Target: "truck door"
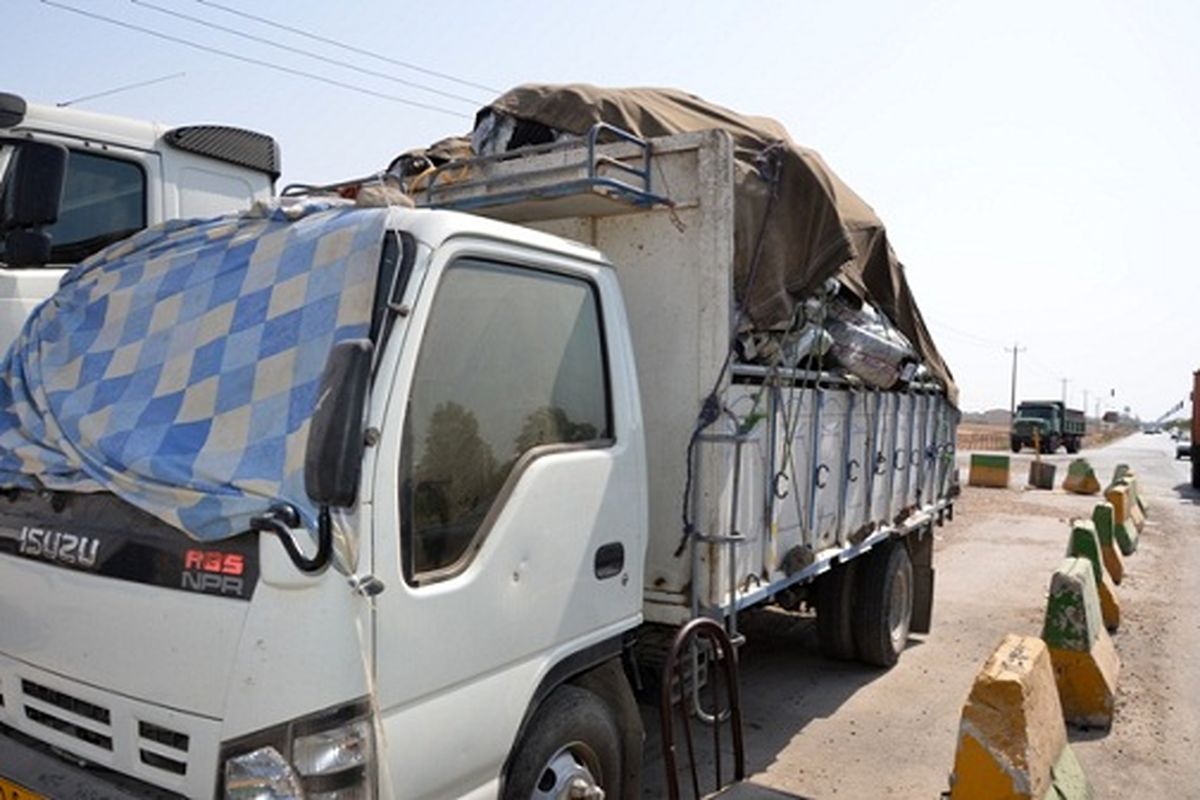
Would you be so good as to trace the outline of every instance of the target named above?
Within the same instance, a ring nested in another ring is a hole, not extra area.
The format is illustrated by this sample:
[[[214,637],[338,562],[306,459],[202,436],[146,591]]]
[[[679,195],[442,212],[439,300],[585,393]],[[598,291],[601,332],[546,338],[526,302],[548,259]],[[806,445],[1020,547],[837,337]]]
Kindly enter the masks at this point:
[[[376,606],[376,673],[391,776],[397,795],[421,798],[460,796],[496,781],[538,683],[563,657],[609,641],[639,621],[645,524],[644,469],[632,364],[611,355],[611,342],[627,342],[621,311],[601,301],[617,288],[610,269],[511,249],[463,245],[442,248],[434,256],[399,356],[392,350],[394,378],[381,437],[373,490],[376,573],[390,576]]]

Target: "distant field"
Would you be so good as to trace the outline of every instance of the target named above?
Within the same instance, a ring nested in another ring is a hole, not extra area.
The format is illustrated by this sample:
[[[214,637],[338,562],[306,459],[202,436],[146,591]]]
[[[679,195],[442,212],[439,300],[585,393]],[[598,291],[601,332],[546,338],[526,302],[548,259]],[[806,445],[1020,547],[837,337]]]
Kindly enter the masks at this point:
[[[993,450],[1004,451],[1009,449],[1009,431],[1008,426],[976,423],[961,423],[958,427],[958,449],[963,450]],[[1089,424],[1089,430],[1084,439],[1084,448],[1096,447],[1112,440],[1132,433],[1134,429],[1117,426],[1103,426],[1100,430]]]

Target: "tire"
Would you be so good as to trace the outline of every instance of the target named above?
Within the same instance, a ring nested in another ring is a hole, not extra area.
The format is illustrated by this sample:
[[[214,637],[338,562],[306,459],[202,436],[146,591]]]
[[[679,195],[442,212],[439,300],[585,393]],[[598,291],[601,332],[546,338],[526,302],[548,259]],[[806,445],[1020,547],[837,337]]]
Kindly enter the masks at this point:
[[[575,780],[582,780],[587,786],[601,789],[608,800],[622,800],[621,782],[622,773],[621,738],[615,715],[595,693],[567,683],[554,690],[542,703],[530,721],[512,760],[506,779],[503,795],[504,800],[540,800],[566,796],[566,788]]]
[[[912,616],[914,589],[912,565],[906,548],[902,542],[893,541],[878,546],[868,555],[859,570],[857,585],[857,602],[854,609],[854,635],[858,656],[865,664],[888,668],[896,663],[907,642]]]
[[[1022,447],[1022,444],[1020,440],[1015,438],[1010,440],[1010,448],[1013,453],[1019,453]]]
[[[840,660],[854,660],[857,656],[853,627],[853,614],[856,583],[855,578],[858,566],[857,560],[836,566],[816,580],[817,609],[817,628],[819,648],[822,655],[828,658]]]

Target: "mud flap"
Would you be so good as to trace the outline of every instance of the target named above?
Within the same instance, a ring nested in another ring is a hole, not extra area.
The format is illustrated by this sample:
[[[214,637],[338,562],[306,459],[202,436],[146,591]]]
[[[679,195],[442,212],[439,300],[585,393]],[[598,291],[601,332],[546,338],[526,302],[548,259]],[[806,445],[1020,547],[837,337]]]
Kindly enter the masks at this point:
[[[913,604],[910,628],[911,633],[926,634],[931,631],[935,571],[932,565],[934,536],[930,527],[910,537],[909,544],[913,575]]]

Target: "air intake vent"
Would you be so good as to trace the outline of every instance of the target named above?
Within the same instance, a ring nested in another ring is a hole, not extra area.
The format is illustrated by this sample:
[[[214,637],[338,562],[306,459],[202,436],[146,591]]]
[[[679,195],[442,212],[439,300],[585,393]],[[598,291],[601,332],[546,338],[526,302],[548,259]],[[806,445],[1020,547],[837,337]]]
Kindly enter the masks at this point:
[[[281,173],[281,163],[278,145],[272,137],[261,133],[233,127],[213,125],[199,125],[175,128],[167,132],[164,137],[167,143],[178,149],[263,172],[275,180]]]
[[[89,729],[39,710],[30,706],[26,706],[25,711],[27,718],[34,722],[48,727],[86,743],[107,750],[112,750],[112,739]]]
[[[154,768],[178,775],[185,775],[187,770],[187,753],[189,746],[189,735],[148,722],[139,721],[138,730],[140,748],[139,753],[142,763]],[[177,753],[179,757],[172,757]]]
[[[168,758],[150,751],[144,750],[139,750],[142,763],[154,768],[170,772],[177,775],[185,775],[187,767],[186,762]]]
[[[141,738],[145,739],[182,752],[187,752],[189,744],[189,737],[185,734],[173,731],[144,721],[139,723],[139,734]]]
[[[21,687],[24,694],[24,714],[31,721],[90,745],[110,751],[114,748],[110,732],[111,714],[108,709],[29,680],[21,680]]]
[[[28,680],[22,680],[22,687],[27,696],[72,713],[105,725],[110,725],[110,712],[106,709],[71,696],[40,685]]]

